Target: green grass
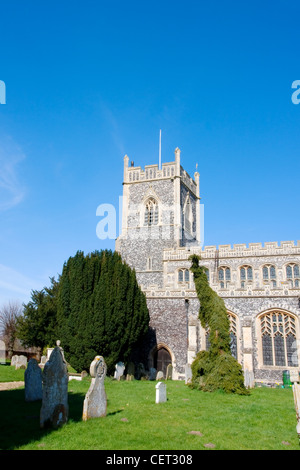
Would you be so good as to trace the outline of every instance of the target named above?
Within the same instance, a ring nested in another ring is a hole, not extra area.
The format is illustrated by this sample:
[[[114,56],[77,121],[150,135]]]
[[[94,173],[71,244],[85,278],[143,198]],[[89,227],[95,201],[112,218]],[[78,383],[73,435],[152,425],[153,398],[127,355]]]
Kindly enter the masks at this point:
[[[73,380],[69,382],[69,422],[58,430],[40,430],[39,425],[39,414],[42,402],[28,403],[24,402],[24,388],[0,392],[0,449],[91,450],[197,450],[205,449],[205,444],[212,443],[217,450],[300,450],[299,442],[296,431],[296,417],[292,389],[254,388],[249,396],[229,395],[219,392],[209,393],[190,389],[181,381],[167,381],[167,403],[155,404],[155,382],[143,381],[125,382],[117,382],[107,378],[105,384],[108,401],[107,414],[105,418],[92,419],[86,422],[81,420],[83,401],[90,384],[89,378],[80,382]],[[0,377],[7,374],[6,366],[0,366]],[[187,434],[191,431],[200,431],[203,436]]]

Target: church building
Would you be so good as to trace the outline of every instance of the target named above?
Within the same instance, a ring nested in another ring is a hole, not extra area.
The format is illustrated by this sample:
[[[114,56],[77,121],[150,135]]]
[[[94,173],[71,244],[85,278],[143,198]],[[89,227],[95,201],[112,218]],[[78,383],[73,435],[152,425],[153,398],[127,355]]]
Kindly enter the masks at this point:
[[[201,257],[201,264],[206,267],[210,286],[224,299],[230,321],[231,351],[241,365],[253,378],[254,382],[268,384],[282,383],[283,371],[299,374],[300,366],[300,241],[292,241],[257,243],[211,246],[203,246],[201,237],[200,196],[200,179],[197,170],[192,178],[181,165],[181,152],[177,147],[174,161],[157,165],[147,165],[144,169],[129,162],[128,156],[124,156],[122,231],[116,242],[116,249],[130,266],[135,269],[139,284],[146,296],[150,317],[150,330],[149,337],[144,346],[144,361],[146,369],[153,367],[165,373],[168,363],[173,365],[173,379],[185,379],[186,365],[191,364],[196,353],[209,347],[209,331],[202,327],[198,318],[199,306],[190,266],[189,256],[194,253]]]

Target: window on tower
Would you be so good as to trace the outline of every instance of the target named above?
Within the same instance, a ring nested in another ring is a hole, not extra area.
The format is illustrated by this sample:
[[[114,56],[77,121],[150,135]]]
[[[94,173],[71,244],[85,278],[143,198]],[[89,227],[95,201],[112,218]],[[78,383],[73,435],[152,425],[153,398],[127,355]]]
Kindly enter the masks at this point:
[[[156,201],[152,198],[150,198],[146,203],[145,207],[144,220],[144,225],[146,226],[157,225],[158,223],[158,206]]]

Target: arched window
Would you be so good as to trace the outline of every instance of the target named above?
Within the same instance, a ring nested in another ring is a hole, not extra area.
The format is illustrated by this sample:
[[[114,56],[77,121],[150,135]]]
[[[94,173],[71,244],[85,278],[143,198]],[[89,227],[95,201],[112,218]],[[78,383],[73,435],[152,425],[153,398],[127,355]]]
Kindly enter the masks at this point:
[[[290,264],[286,266],[286,276],[291,288],[299,288],[300,286],[300,270],[299,265],[292,263],[290,263]]]
[[[180,269],[178,272],[178,282],[180,283],[185,282],[189,282],[190,278],[189,271],[188,269]]]
[[[276,269],[274,265],[265,265],[262,270],[263,272],[263,280],[266,281],[270,281],[274,289],[276,286]]]
[[[298,367],[298,361],[296,335],[296,323],[294,318],[289,314],[278,311],[273,311],[260,317],[262,355],[263,365],[268,366],[281,366]]]
[[[220,283],[220,287],[223,288],[227,287],[227,281],[228,283],[231,279],[231,272],[229,267],[220,267],[218,271],[218,276]]]
[[[152,198],[151,198],[146,202],[145,206],[144,221],[144,226],[148,225],[149,226],[158,224],[158,206],[156,201]]]
[[[253,279],[253,271],[251,266],[244,266],[240,268],[240,273],[241,287],[244,288],[245,288],[246,281],[252,281]]]

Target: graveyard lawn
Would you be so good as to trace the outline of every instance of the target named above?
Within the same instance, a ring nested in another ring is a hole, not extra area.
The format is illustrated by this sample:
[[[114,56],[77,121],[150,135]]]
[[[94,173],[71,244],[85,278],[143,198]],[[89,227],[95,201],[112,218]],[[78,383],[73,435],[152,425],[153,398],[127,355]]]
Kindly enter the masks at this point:
[[[105,378],[105,386],[107,397],[107,415],[103,418],[94,418],[87,421],[82,420],[83,401],[90,384],[90,378],[86,378],[81,381],[71,380],[68,387],[69,410],[69,422],[57,430],[39,428],[39,417],[41,402],[26,403],[24,397],[24,387],[0,392],[0,406],[2,411],[0,421],[0,449],[49,450],[203,450],[207,449],[224,450],[300,450],[296,428],[297,424],[292,389],[272,389],[264,387],[252,389],[249,396],[229,395],[222,392],[204,392],[190,389],[181,381],[166,381],[167,389],[167,402],[155,404],[156,381],[117,381],[110,378]],[[7,373],[6,366],[0,366],[0,378]],[[13,373],[9,372],[10,381]]]

